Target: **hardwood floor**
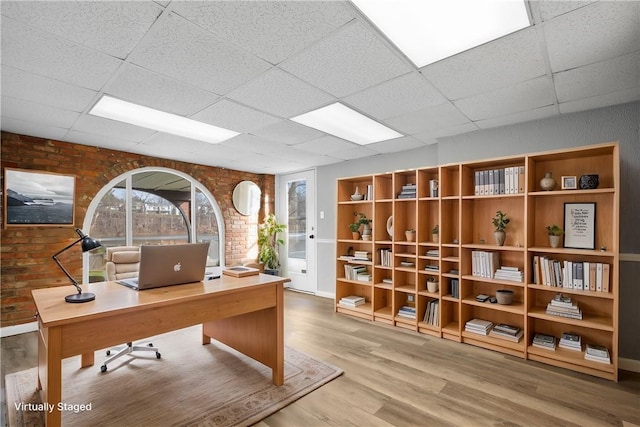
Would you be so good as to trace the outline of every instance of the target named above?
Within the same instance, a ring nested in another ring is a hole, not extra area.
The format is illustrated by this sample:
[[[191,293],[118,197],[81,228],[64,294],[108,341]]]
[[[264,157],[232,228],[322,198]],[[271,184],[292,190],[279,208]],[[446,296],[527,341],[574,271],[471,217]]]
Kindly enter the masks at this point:
[[[474,347],[370,323],[334,313],[332,300],[286,291],[285,296],[285,344],[342,368],[345,372],[342,376],[258,423],[258,427],[301,426],[535,426],[640,426],[640,375],[621,371],[619,384]],[[37,349],[35,332],[2,339],[2,375],[36,365]],[[3,414],[5,408],[3,383]]]

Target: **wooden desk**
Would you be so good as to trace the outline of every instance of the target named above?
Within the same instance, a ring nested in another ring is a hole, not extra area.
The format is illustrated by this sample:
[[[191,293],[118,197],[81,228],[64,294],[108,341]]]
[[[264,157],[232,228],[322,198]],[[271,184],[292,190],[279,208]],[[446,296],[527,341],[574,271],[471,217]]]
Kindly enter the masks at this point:
[[[74,292],[73,286],[33,290],[32,293],[39,316],[38,385],[44,402],[55,406],[54,410],[46,415],[46,425],[60,426],[62,413],[57,409],[62,397],[62,359],[81,354],[81,367],[92,366],[96,350],[203,323],[202,344],[208,344],[212,338],[224,343],[271,368],[274,385],[283,385],[284,378],[283,284],[289,279],[261,274],[257,276],[238,278],[223,275],[220,279],[141,291],[135,291],[114,282],[103,282],[83,285],[83,290],[96,293],[96,300],[86,303],[66,303],[63,297]]]

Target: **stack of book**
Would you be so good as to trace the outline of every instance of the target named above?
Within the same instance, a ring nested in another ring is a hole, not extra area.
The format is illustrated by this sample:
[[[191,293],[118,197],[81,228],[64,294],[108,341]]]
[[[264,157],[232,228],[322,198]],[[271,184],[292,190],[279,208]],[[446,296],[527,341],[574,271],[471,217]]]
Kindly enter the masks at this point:
[[[427,251],[425,255],[428,257],[439,257],[439,250],[437,249],[431,249]]]
[[[517,282],[523,282],[523,272],[518,269],[518,267],[513,267],[501,266],[495,273],[494,278],[500,280],[512,281]]]
[[[354,256],[353,260],[356,261],[371,261],[371,257],[369,252],[367,251],[361,251],[358,250],[354,251]]]
[[[523,335],[523,330],[518,327],[506,324],[501,323],[494,326],[488,335],[497,338],[504,339],[515,342],[519,342]]]
[[[559,343],[559,347],[575,351],[582,351],[581,341],[581,337],[579,335],[571,333],[563,333]]]
[[[475,318],[465,323],[465,331],[481,335],[488,335],[490,330],[494,326],[492,322],[485,320]]]
[[[433,326],[439,326],[439,300],[435,299],[431,300],[427,303],[427,306],[424,317],[423,322]]]
[[[400,317],[415,320],[416,316],[416,312],[415,307],[407,306],[405,305],[400,308],[397,314],[399,318]]]
[[[450,279],[451,291],[451,296],[454,298],[459,298],[459,280],[457,279]]]
[[[548,304],[546,310],[546,314],[551,315],[565,317],[575,319],[582,320],[583,317],[582,312],[579,308],[576,303],[573,303],[570,297],[565,296],[561,294],[557,294]]]
[[[365,304],[365,298],[360,296],[353,295],[351,296],[347,296],[340,299],[339,304],[344,306],[351,307],[356,307]]]
[[[609,352],[606,347],[593,344],[586,344],[584,358],[587,360],[610,364],[611,362]]]
[[[392,279],[390,278],[384,278],[383,280],[382,278],[382,283],[389,284],[387,285],[392,285],[393,283]]]
[[[401,199],[408,198],[416,198],[417,191],[417,187],[416,184],[405,184],[407,185],[403,185],[400,193],[398,193],[397,198]]]
[[[345,278],[348,280],[362,281],[367,282],[371,280],[371,275],[368,271],[366,266],[355,266],[346,264],[344,265],[345,273]]]
[[[555,351],[557,340],[555,336],[548,335],[536,333],[533,339],[532,345],[535,347],[543,348]]]
[[[434,271],[439,271],[439,267],[436,263],[435,265],[427,264],[429,265],[425,265],[425,270]]]

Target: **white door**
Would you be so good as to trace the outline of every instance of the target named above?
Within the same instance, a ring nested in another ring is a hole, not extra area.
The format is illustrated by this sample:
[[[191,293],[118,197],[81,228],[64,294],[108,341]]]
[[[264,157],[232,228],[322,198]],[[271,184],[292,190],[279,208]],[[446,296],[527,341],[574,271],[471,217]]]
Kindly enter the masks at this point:
[[[311,170],[292,174],[281,175],[279,179],[279,220],[287,225],[285,239],[284,251],[282,259],[286,276],[292,280],[287,287],[297,290],[312,293],[316,293],[316,273],[315,214],[315,171]]]

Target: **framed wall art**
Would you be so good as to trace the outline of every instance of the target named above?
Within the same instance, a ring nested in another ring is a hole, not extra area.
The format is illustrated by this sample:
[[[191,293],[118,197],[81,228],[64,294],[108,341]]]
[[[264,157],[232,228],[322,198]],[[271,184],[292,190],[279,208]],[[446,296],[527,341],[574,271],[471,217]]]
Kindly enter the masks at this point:
[[[18,226],[74,226],[74,212],[75,176],[46,172],[5,168],[4,185],[4,209],[5,227]]]
[[[561,189],[577,189],[577,180],[576,176],[562,176],[561,179]]]
[[[596,203],[588,202],[584,203],[564,203],[564,228],[565,232],[564,247],[568,248],[585,249],[595,249],[595,231]]]

